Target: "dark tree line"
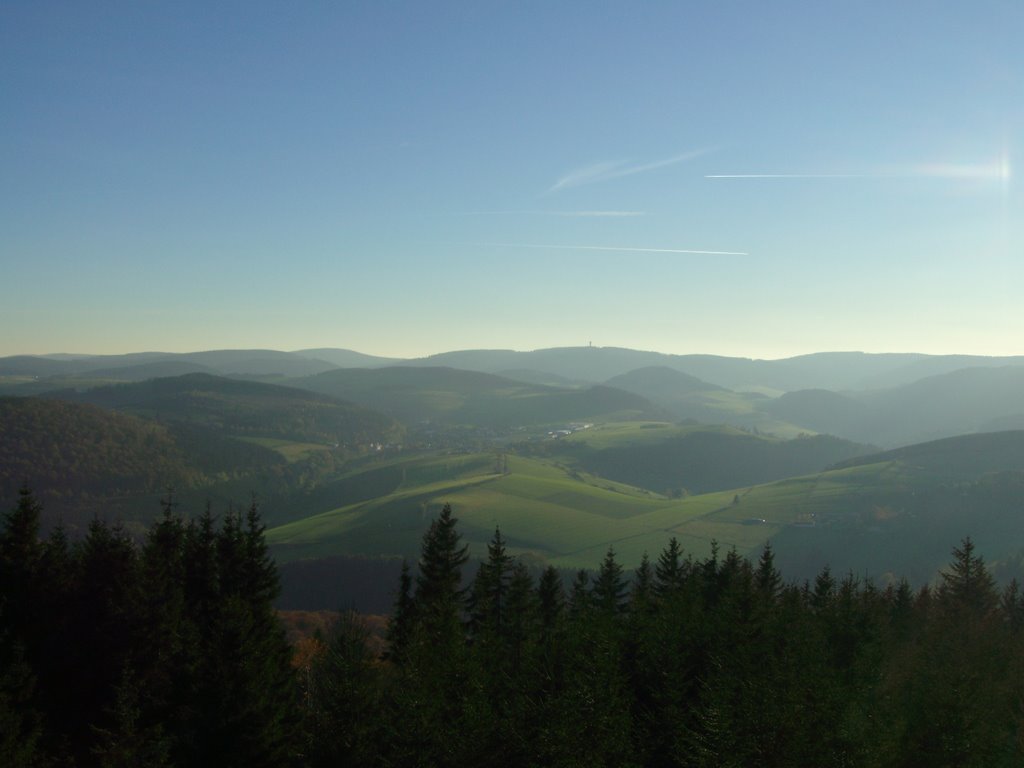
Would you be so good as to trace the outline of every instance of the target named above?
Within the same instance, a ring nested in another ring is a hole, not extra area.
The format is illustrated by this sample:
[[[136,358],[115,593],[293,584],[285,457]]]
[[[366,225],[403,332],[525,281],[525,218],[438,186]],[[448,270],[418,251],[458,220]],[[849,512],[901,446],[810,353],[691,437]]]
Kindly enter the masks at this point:
[[[282,766],[295,755],[295,733],[301,718],[289,647],[271,604],[278,590],[276,570],[267,553],[256,505],[244,511],[230,510],[217,522],[209,511],[187,523],[170,502],[140,547],[118,527],[94,520],[83,541],[71,546],[59,527],[45,540],[39,539],[39,506],[29,491],[22,490],[16,508],[5,517],[0,535],[0,764],[7,766],[171,766]]]
[[[953,562],[937,586],[913,592],[905,581],[882,590],[851,576],[837,578],[826,569],[810,584],[785,584],[775,567],[770,546],[756,563],[717,549],[700,561],[684,555],[674,538],[653,563],[645,557],[629,581],[611,548],[594,576],[581,571],[567,589],[552,568],[536,582],[508,552],[498,530],[472,580],[460,578],[468,560],[447,507],[425,536],[417,575],[403,571],[390,625],[386,659],[372,658],[356,620],[343,621],[310,671],[306,694],[307,714],[317,725],[309,730],[307,758],[310,765],[529,766],[892,766],[1020,766],[1024,761],[1024,597],[1015,584],[1000,593],[969,539],[954,551]]]
[[[938,586],[914,592],[905,581],[884,589],[823,570],[811,584],[785,584],[767,547],[756,564],[716,547],[702,560],[685,555],[674,539],[653,561],[645,557],[629,579],[610,548],[595,574],[580,571],[568,586],[552,567],[534,580],[496,530],[485,561],[468,578],[468,555],[449,507],[429,526],[417,568],[403,567],[382,657],[372,652],[359,617],[345,614],[308,663],[295,668],[272,604],[278,585],[256,508],[184,520],[170,503],[140,546],[117,527],[95,522],[82,542],[70,545],[59,528],[45,540],[38,533],[39,507],[26,490],[0,532],[0,764],[14,766],[825,766],[1016,766],[1024,763],[1024,596],[1015,583],[1000,592],[968,539],[962,543]]]

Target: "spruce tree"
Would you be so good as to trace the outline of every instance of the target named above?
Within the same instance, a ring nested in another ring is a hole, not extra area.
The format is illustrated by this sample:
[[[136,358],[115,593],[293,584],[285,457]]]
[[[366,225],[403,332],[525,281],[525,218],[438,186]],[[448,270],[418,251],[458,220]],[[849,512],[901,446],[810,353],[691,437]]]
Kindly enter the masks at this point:
[[[588,612],[592,605],[592,599],[589,591],[590,577],[586,570],[580,569],[577,572],[571,585],[568,603],[568,609],[570,617],[575,620]]]
[[[17,505],[3,517],[3,526],[0,532],[0,619],[3,623],[0,628],[8,631],[14,641],[22,644],[26,649],[35,647],[44,633],[40,613],[40,566],[43,550],[39,537],[41,507],[27,486],[20,488]]]
[[[681,558],[681,549],[677,539],[673,536],[665,550],[661,553],[655,566],[653,590],[655,595],[659,600],[663,600],[680,589],[684,577],[683,564]]]
[[[423,539],[415,592],[412,598],[414,619],[409,646],[393,694],[393,729],[387,737],[393,749],[393,761],[399,764],[456,765],[475,758],[481,730],[488,727],[478,681],[471,680],[462,617],[465,599],[461,581],[461,570],[468,558],[468,547],[462,544],[450,506],[446,504],[438,518],[432,521]],[[420,726],[412,732],[401,726],[402,722],[415,722]],[[470,690],[476,695],[471,705],[466,698]],[[452,729],[452,722],[459,722],[461,727]],[[466,719],[467,712],[474,712],[474,718]]]
[[[218,531],[213,532],[209,511],[188,531],[187,548],[195,560],[189,562],[189,603],[195,602],[201,657],[196,673],[192,705],[191,734],[174,760],[185,765],[200,761],[226,766],[282,766],[292,759],[297,742],[297,684],[290,666],[291,651],[272,605],[278,589],[277,570],[267,554],[259,513],[254,503],[243,518],[239,512],[229,509]]]
[[[411,640],[414,620],[414,606],[412,594],[412,579],[408,562],[403,559],[401,570],[399,587],[394,604],[393,610],[388,622],[386,637],[387,645],[386,658],[397,664],[402,664],[405,660]]]
[[[774,554],[770,542],[765,544],[758,565],[755,576],[755,582],[762,595],[770,601],[776,598],[782,586],[782,579],[774,564]]]
[[[595,605],[603,612],[609,615],[614,615],[624,611],[628,587],[625,581],[622,567],[617,563],[613,547],[609,547],[594,582],[592,592]]]
[[[439,517],[433,521],[424,537],[414,598],[418,623],[425,633],[425,639],[429,642],[444,640],[449,642],[458,636],[465,591],[461,588],[461,569],[468,559],[468,545],[460,545],[461,537],[456,528],[457,519],[453,517],[450,505],[445,504]]]
[[[323,766],[358,766],[375,764],[384,748],[380,706],[381,679],[368,644],[368,631],[353,612],[343,612],[328,636],[325,647],[311,665],[306,695],[307,735],[306,764],[312,768]]]
[[[507,619],[507,601],[512,568],[512,558],[506,553],[504,541],[497,527],[494,534],[488,545],[488,558],[480,565],[470,593],[469,606],[469,628],[472,637],[490,636],[501,636]]]
[[[522,658],[527,642],[535,633],[538,622],[538,607],[531,577],[527,568],[522,562],[517,561],[512,567],[506,606],[506,618],[501,629],[501,633],[509,660],[510,674],[514,677],[519,676]]]
[[[42,734],[41,714],[36,707],[36,680],[29,666],[24,659],[22,645],[12,640],[9,630],[0,629],[0,764],[12,768],[27,768],[38,763],[40,738]],[[3,621],[2,606],[0,606],[0,626]]]
[[[563,584],[557,569],[549,565],[542,572],[537,589],[539,619],[543,635],[548,638],[554,631],[562,615],[565,600]]]
[[[653,595],[653,576],[648,554],[644,552],[640,564],[634,575],[631,592],[630,608],[634,613],[641,614],[647,611],[650,606]]]
[[[70,631],[74,641],[74,668],[65,672],[71,677],[62,681],[64,711],[59,721],[78,760],[91,753],[96,744],[96,729],[109,729],[115,726],[118,690],[130,666],[130,652],[135,647],[139,633],[139,605],[140,583],[137,552],[134,544],[120,525],[110,526],[96,518],[90,525],[79,554],[79,566],[73,598]]]
[[[954,560],[943,574],[938,597],[943,609],[971,615],[975,617],[982,617],[992,612],[998,604],[998,595],[994,580],[986,568],[982,557],[975,554],[975,546],[969,536],[961,542],[961,546],[953,549]]]

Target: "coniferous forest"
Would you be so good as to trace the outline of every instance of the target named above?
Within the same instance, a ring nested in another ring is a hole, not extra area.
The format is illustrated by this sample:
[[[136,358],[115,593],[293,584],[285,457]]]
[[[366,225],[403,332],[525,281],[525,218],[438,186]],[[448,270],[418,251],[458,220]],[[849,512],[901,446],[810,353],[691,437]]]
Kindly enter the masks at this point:
[[[1015,582],[1000,591],[968,538],[960,543],[939,582],[915,592],[905,581],[885,588],[824,570],[810,583],[784,584],[767,547],[756,564],[716,548],[700,561],[682,552],[675,540],[628,576],[610,549],[594,573],[582,571],[567,585],[552,567],[536,578],[508,552],[496,530],[485,561],[473,569],[448,506],[425,533],[418,567],[402,569],[383,655],[373,652],[359,617],[349,613],[298,663],[272,606],[279,585],[256,506],[186,519],[171,501],[140,544],[118,527],[95,521],[82,541],[70,543],[60,528],[41,539],[38,504],[26,488],[0,529],[0,763],[6,766],[967,766],[1017,766],[1024,761],[1024,598]]]

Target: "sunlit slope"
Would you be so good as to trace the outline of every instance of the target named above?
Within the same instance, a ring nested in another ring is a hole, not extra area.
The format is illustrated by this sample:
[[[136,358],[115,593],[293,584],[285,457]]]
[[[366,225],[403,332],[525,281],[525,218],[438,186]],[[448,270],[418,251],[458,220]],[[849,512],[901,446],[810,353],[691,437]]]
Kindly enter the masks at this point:
[[[784,440],[731,427],[660,422],[620,422],[599,424],[556,441],[532,442],[521,447],[534,455],[554,458],[591,473],[670,495],[698,494],[757,484],[821,471],[838,462],[873,452],[873,448],[829,436],[816,435]]]
[[[499,524],[514,554],[563,567],[595,567],[610,545],[626,567],[634,567],[646,551],[653,559],[675,535],[688,553],[703,557],[715,540],[724,551],[734,546],[740,554],[755,556],[771,540],[782,568],[790,578],[811,578],[827,563],[837,572],[881,577],[898,572],[922,583],[947,561],[950,546],[970,534],[990,559],[1004,558],[1024,548],[1024,431],[953,439],[859,460],[856,464],[806,476],[675,500],[570,470],[551,461],[509,456],[507,475],[502,457],[480,455],[421,459],[407,464],[406,481],[387,494],[270,530],[269,537],[277,557],[286,560],[341,554],[416,556],[423,532],[442,504],[450,501],[460,521],[460,529],[474,555],[482,555],[495,526]],[[413,469],[422,473],[422,481],[411,481]]]
[[[573,553],[631,537],[646,531],[633,522],[637,516],[680,504],[655,494],[595,477],[579,474],[545,461],[518,457],[475,454],[466,456],[432,457],[409,461],[402,469],[406,479],[388,494],[271,529],[268,536],[277,556],[283,560],[341,554],[393,554],[416,556],[423,532],[444,503],[451,503],[460,521],[460,529],[475,554],[482,554],[497,524],[502,528],[514,553],[531,555],[543,560],[571,559]]]
[[[501,527],[512,552],[534,561],[575,568],[595,566],[609,546],[613,546],[626,564],[635,565],[645,551],[654,557],[675,534],[690,553],[707,554],[714,539],[724,548],[735,547],[743,553],[753,553],[787,526],[858,507],[858,492],[871,488],[887,475],[879,466],[861,467],[761,486],[671,500],[660,495],[576,471],[553,462],[517,456],[470,455],[421,458],[371,470],[375,476],[388,474],[394,486],[389,492],[271,529],[268,535],[276,556],[283,561],[338,555],[401,555],[415,558],[425,529],[444,503],[451,503],[473,554],[482,555],[496,525]],[[351,491],[363,479],[357,475],[347,479]]]
[[[879,483],[899,482],[897,474],[880,465],[852,468],[804,478],[676,500],[572,470],[552,462],[521,457],[476,454],[464,456],[429,457],[390,465],[391,480],[403,477],[389,493],[271,529],[267,537],[281,561],[338,555],[400,555],[415,558],[425,529],[444,503],[450,503],[460,521],[460,530],[474,555],[482,555],[496,525],[501,527],[512,553],[563,567],[594,567],[610,545],[619,553],[624,564],[635,565],[645,551],[655,557],[674,534],[690,553],[706,555],[714,539],[724,548],[736,547],[741,553],[756,553],[770,538],[789,526],[858,510],[864,495],[875,493]]]

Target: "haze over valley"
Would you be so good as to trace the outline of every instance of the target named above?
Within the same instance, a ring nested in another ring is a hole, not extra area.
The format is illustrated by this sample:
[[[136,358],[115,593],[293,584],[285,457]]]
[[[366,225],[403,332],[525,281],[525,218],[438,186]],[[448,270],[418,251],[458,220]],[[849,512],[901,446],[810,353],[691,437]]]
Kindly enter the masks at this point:
[[[535,567],[588,568],[611,546],[627,563],[661,550],[672,535],[694,556],[704,556],[713,543],[752,557],[770,542],[786,577],[810,578],[825,564],[884,582],[902,576],[926,584],[946,561],[950,541],[970,534],[992,563],[1015,575],[1024,551],[1024,358],[906,354],[825,353],[778,360],[666,354],[619,348],[579,347],[530,351],[464,350],[404,361],[334,348],[298,351],[238,350],[93,356],[17,356],[0,359],[0,489],[9,507],[23,482],[38,490],[48,525],[58,521],[77,536],[94,516],[122,520],[141,535],[169,492],[187,510],[258,498],[291,607],[326,608],[347,600],[381,612],[389,605],[388,584],[402,558],[413,559],[427,525],[443,504],[452,504],[474,556],[483,556],[495,525],[507,533],[509,551]],[[354,572],[379,587],[322,587],[332,574]]]
[[[323,768],[338,766],[648,767],[999,768],[1024,765],[1024,209],[1019,167],[1024,138],[1024,4],[1021,0],[659,3],[586,2],[80,3],[0,2],[0,695],[0,766]]]

